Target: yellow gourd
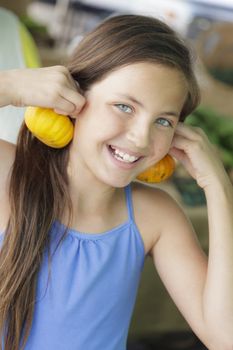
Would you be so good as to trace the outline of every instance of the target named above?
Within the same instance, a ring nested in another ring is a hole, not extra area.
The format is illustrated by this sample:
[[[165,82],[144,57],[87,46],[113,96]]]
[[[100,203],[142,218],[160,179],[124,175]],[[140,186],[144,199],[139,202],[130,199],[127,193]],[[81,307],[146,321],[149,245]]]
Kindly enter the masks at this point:
[[[32,106],[26,108],[26,111],[24,116],[25,122],[28,128],[36,138],[37,138],[42,142],[47,145],[54,148],[63,148],[72,140],[73,136],[74,128],[73,124],[68,116],[61,115],[56,113],[51,109],[38,107],[30,107]]]
[[[174,171],[175,167],[175,162],[173,158],[168,154],[166,156],[153,166],[147,169],[143,172],[138,175],[137,178],[138,180],[149,183],[158,183],[167,179],[171,176]]]

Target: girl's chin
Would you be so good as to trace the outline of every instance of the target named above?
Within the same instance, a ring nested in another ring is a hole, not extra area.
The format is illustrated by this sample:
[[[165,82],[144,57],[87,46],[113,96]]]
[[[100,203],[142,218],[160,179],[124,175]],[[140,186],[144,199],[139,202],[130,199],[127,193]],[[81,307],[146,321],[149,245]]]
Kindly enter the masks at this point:
[[[109,178],[105,181],[104,182],[105,184],[110,186],[114,188],[123,188],[125,187],[133,181],[133,179],[111,179]]]

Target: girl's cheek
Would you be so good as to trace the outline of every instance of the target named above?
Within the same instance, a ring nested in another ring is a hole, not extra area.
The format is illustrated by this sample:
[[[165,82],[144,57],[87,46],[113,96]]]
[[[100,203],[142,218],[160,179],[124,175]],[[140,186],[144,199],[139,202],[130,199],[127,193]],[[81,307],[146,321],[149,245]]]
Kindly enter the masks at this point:
[[[162,133],[157,132],[156,135],[153,136],[153,141],[151,145],[151,151],[155,157],[160,156],[161,154],[165,154],[164,155],[168,153],[170,149],[173,137],[173,134],[168,134]]]
[[[127,124],[127,120],[125,117],[125,119],[120,116],[118,112],[117,112],[112,109],[107,109],[104,114],[104,118],[103,123],[107,123],[106,124],[109,128],[119,130],[117,129],[122,129],[126,128]]]

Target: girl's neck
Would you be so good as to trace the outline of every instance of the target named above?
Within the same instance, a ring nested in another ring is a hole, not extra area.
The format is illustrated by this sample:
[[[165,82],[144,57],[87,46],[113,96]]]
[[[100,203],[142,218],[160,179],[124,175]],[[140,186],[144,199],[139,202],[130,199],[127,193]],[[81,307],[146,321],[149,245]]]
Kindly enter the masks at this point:
[[[84,213],[100,213],[110,208],[115,201],[119,194],[125,190],[123,189],[119,189],[108,186],[97,186],[88,184],[82,184],[82,186],[76,183],[70,182],[69,185],[69,190],[73,206],[76,211]]]
[[[71,222],[67,225],[82,232],[89,232],[96,233],[105,231],[126,221],[128,216],[125,198],[125,192],[123,188],[110,188],[110,187],[103,189],[95,188],[95,186],[89,187],[76,192],[76,188],[70,184],[70,194],[71,196],[73,213]],[[68,213],[66,208],[64,208],[63,215],[60,222],[67,224],[68,222]]]

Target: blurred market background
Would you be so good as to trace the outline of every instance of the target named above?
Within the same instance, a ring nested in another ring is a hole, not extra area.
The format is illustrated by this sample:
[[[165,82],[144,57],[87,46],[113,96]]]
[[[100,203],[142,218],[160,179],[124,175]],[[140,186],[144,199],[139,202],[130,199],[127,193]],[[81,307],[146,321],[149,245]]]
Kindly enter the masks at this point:
[[[16,1],[0,0],[0,69],[47,66],[59,64],[64,64],[84,34],[92,29],[102,20],[108,16],[123,13],[131,13],[155,16],[163,20],[180,33],[187,41],[195,53],[195,69],[201,89],[201,104],[193,114],[187,119],[187,123],[199,126],[203,128],[216,148],[216,152],[222,159],[229,175],[233,183],[233,0],[207,0],[203,1],[189,0],[59,0],[20,0]],[[153,349],[166,350],[173,349],[200,350],[205,348],[195,336],[173,303],[163,286],[153,266],[152,260],[148,258],[145,264],[129,335],[128,344],[128,350],[149,350]],[[204,195],[180,164],[177,164],[176,171],[172,178],[159,186],[165,189],[182,205],[193,224],[203,248],[208,254],[207,215]],[[0,110],[0,137],[15,143],[19,126],[23,119],[24,109],[8,106]],[[187,284],[187,294],[190,289]]]

